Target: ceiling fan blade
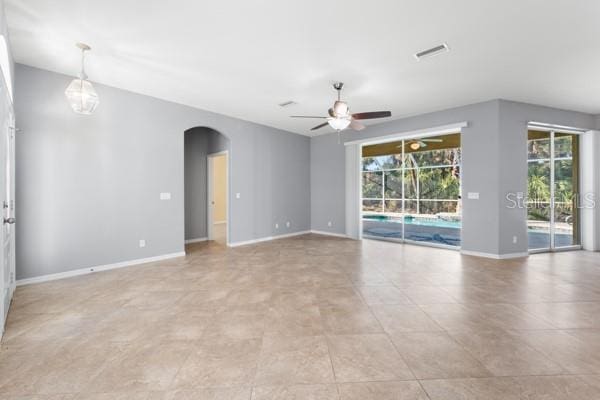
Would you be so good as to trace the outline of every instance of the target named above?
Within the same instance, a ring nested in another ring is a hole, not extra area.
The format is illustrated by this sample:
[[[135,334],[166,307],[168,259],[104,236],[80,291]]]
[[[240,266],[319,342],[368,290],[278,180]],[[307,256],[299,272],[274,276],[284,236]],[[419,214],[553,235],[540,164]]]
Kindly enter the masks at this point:
[[[349,127],[354,130],[357,131],[359,131],[365,129],[365,127],[363,124],[356,120],[352,119],[350,124]]]
[[[305,118],[322,119],[326,118],[328,117],[318,116],[306,116],[292,115],[291,118]]]
[[[391,112],[389,111],[377,111],[373,112],[368,112],[351,114],[353,118],[359,120],[371,119],[380,118],[391,117]]]
[[[329,108],[328,112],[329,116],[334,117],[335,117],[335,116],[333,108]]]
[[[323,123],[312,128],[311,131],[317,130],[323,127],[328,125],[328,122],[324,122],[326,123]]]

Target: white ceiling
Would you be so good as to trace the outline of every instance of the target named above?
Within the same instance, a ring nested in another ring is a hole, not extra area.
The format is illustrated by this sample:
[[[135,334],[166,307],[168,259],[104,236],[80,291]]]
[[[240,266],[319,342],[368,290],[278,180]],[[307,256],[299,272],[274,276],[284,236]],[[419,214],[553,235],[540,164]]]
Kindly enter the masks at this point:
[[[76,74],[80,55],[73,44],[80,40],[94,48],[87,61],[87,71],[93,81],[304,134],[319,120],[291,120],[290,114],[324,115],[336,96],[329,83],[338,80],[346,82],[345,97],[353,112],[390,109],[395,118],[497,98],[509,99],[598,114],[600,110],[600,0],[421,0],[405,1],[309,0],[297,1],[267,0],[228,0],[210,1],[178,0],[60,0],[6,0],[6,10],[13,53],[17,62],[67,74]],[[446,41],[453,51],[417,63],[412,54]],[[284,109],[276,104],[293,99],[298,105]]]

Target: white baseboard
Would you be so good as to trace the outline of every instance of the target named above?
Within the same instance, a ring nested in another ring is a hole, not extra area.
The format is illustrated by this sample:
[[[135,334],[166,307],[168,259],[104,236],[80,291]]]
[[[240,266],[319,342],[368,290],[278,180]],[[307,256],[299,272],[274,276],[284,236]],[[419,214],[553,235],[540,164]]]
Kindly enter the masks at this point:
[[[130,266],[158,261],[185,256],[185,252],[178,252],[145,258],[126,261],[110,264],[84,268],[64,272],[17,280],[16,285],[19,286],[50,281],[72,277],[87,274]]]
[[[227,221],[225,220],[221,220],[223,221],[216,221],[212,223],[214,224],[226,224]]]
[[[310,232],[314,234],[330,236],[349,239],[348,235],[331,232],[316,230],[311,230]]]
[[[209,239],[206,237],[202,237],[204,238],[187,239],[185,240],[185,244],[195,243],[200,242],[206,241]]]
[[[246,241],[235,242],[227,244],[230,247],[235,247],[253,244],[267,241],[280,239],[290,237],[302,235],[307,234],[312,232],[308,230],[306,231],[302,231],[279,235],[260,238]]]
[[[480,252],[475,251],[461,250],[461,254],[466,255],[480,257],[495,259],[507,259],[527,257],[529,256],[529,252],[509,253],[503,254],[499,254]]]

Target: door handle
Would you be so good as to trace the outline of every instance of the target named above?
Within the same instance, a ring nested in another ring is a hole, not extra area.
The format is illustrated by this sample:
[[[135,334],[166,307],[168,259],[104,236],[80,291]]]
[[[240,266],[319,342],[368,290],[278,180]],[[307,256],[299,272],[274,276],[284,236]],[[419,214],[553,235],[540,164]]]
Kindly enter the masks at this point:
[[[9,217],[11,218],[4,218],[3,220],[4,224],[15,224],[16,220],[14,217]]]

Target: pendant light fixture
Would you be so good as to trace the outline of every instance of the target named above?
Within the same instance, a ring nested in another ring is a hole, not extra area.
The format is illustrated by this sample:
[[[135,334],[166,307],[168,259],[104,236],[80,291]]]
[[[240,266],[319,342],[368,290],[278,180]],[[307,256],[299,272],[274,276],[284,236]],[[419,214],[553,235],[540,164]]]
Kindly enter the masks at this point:
[[[76,45],[81,51],[81,70],[77,78],[74,79],[69,85],[65,91],[65,94],[70,105],[75,112],[80,114],[89,115],[93,113],[99,103],[99,97],[92,84],[88,79],[84,69],[85,52],[91,50],[91,47],[83,43],[77,43]]]

